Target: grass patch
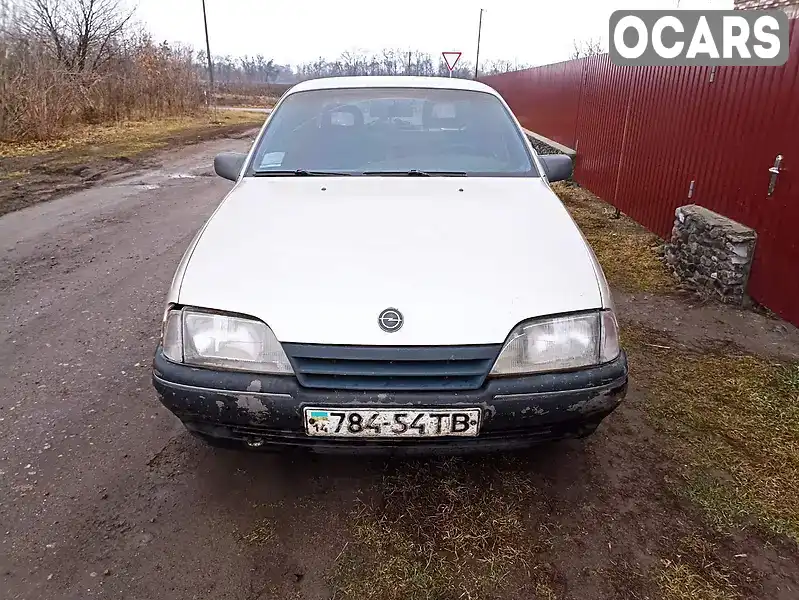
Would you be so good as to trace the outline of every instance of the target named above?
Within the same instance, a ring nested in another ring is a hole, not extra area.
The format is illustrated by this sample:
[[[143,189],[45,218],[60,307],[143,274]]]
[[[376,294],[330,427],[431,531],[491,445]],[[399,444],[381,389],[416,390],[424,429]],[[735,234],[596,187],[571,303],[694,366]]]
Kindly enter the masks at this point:
[[[675,559],[661,559],[661,567],[657,576],[657,583],[664,600],[738,600],[741,596],[733,580],[734,573],[716,561],[717,550],[713,544],[701,536],[693,535],[679,539]]]
[[[53,140],[30,142],[0,142],[0,158],[14,158],[38,156],[64,152],[74,153],[78,156],[94,156],[111,158],[133,155],[166,145],[171,136],[196,131],[198,134],[226,126],[251,123],[255,126],[264,122],[265,114],[248,111],[213,111],[187,116],[135,121],[124,121],[111,124],[75,126],[64,133],[62,137]]]
[[[731,600],[740,597],[733,589],[720,588],[715,584],[707,579],[704,573],[698,571],[692,566],[680,561],[662,560],[663,567],[658,578],[658,585],[665,600]]]
[[[536,511],[537,494],[521,466],[510,457],[498,457],[478,462],[457,458],[400,463],[384,476],[381,487],[382,503],[362,503],[352,516],[351,540],[337,561],[331,582],[339,597],[367,600],[441,600],[493,596],[505,589],[522,586],[543,598],[555,598],[551,585],[552,566],[540,562],[540,554],[550,548],[552,538],[548,527],[540,526],[530,532],[525,522],[526,515]],[[546,515],[546,507],[542,505],[537,508]]]
[[[713,525],[722,530],[752,523],[765,532],[787,536],[799,543],[799,364],[784,363],[744,353],[729,345],[706,349],[688,348],[664,337],[662,333],[636,326],[623,328],[623,340],[630,358],[631,376],[648,391],[647,411],[654,425],[669,436],[674,460],[681,470],[687,496],[704,510]]]
[[[629,292],[641,292],[662,293],[676,290],[675,280],[659,256],[657,249],[663,243],[658,237],[624,215],[614,218],[615,210],[586,190],[573,184],[560,182],[553,184],[553,188],[565,205],[592,247],[610,283],[617,288]]]
[[[26,170],[15,170],[17,171],[4,172],[0,172],[0,181],[5,181],[22,178],[30,174],[30,171]]]

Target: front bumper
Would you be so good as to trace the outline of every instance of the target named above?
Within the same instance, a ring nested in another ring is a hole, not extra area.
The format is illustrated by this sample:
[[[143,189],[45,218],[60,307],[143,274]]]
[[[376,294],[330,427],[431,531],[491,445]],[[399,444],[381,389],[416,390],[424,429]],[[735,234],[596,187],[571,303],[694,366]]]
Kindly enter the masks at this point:
[[[294,377],[216,371],[177,364],[167,360],[159,346],[154,360],[152,380],[161,400],[191,431],[205,437],[247,442],[257,440],[265,446],[301,447],[321,452],[349,452],[380,451],[414,453],[509,450],[528,446],[541,441],[588,435],[622,401],[626,393],[628,372],[626,355],[622,352],[618,358],[607,364],[571,372],[540,374],[521,377],[488,379],[480,389],[448,392],[390,392],[318,390],[301,387]],[[350,439],[309,437],[304,432],[303,411],[304,406],[332,408],[366,408],[370,406],[406,408],[478,407],[483,411],[480,434],[473,438],[379,439]]]

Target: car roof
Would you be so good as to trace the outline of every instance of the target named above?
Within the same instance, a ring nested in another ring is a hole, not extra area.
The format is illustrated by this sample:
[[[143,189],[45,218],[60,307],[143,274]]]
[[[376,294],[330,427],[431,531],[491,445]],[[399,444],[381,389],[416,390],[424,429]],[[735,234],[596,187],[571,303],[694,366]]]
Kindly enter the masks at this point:
[[[417,88],[461,90],[485,92],[497,96],[497,92],[489,86],[480,82],[468,79],[441,77],[404,76],[357,76],[353,77],[331,77],[307,80],[294,85],[288,93],[316,90],[362,88]]]

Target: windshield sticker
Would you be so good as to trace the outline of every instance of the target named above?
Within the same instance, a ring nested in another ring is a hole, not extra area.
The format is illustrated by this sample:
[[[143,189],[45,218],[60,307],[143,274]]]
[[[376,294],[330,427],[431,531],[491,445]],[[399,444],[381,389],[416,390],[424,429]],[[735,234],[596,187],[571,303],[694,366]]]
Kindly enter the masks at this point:
[[[285,152],[269,152],[264,155],[262,159],[260,164],[260,168],[278,167],[282,165],[283,160],[285,156]]]

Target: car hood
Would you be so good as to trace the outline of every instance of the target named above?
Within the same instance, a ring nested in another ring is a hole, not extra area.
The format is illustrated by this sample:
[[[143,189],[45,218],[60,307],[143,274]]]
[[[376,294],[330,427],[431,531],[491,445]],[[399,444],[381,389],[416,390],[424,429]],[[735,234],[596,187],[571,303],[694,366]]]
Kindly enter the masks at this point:
[[[601,293],[592,256],[581,234],[561,202],[540,178],[342,177],[267,177],[241,179],[210,219],[189,257],[177,297],[180,304],[247,314],[267,322],[280,341],[348,345],[448,345],[502,343],[515,325],[528,318],[602,307]],[[401,330],[388,334],[378,327],[378,314],[389,306],[400,310],[405,320]]]

